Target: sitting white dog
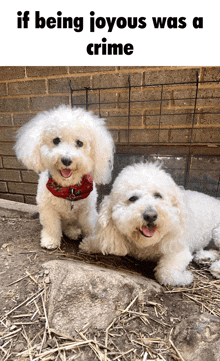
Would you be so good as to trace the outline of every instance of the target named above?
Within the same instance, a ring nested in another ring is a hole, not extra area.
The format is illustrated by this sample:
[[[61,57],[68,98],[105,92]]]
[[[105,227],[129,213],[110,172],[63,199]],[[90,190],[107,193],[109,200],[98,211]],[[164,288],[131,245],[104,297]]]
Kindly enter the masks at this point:
[[[92,233],[96,223],[97,217],[96,205],[97,193],[94,182],[100,184],[108,183],[111,179],[111,173],[113,161],[114,145],[110,132],[105,128],[104,121],[93,114],[82,109],[73,109],[68,106],[62,105],[55,109],[40,113],[30,121],[20,128],[17,134],[17,141],[15,145],[15,151],[18,158],[24,165],[40,174],[37,195],[37,202],[39,206],[40,220],[43,227],[41,237],[41,246],[50,249],[60,247],[62,231],[72,239],[77,239],[80,235],[87,236]]]
[[[142,163],[124,168],[114,182],[111,193],[103,199],[98,219],[96,233],[92,236],[84,239],[80,245],[81,250],[90,253],[113,254],[123,256],[128,254],[138,259],[145,259],[157,261],[158,263],[155,269],[155,277],[163,285],[189,285],[193,280],[193,274],[186,269],[193,256],[198,259],[208,257],[213,261],[219,258],[217,251],[204,251],[203,249],[213,239],[217,247],[220,247],[220,201],[204,194],[193,191],[186,191],[177,186],[169,174],[164,171],[158,163]],[[211,267],[211,272],[217,277],[220,273],[220,261],[215,261]]]

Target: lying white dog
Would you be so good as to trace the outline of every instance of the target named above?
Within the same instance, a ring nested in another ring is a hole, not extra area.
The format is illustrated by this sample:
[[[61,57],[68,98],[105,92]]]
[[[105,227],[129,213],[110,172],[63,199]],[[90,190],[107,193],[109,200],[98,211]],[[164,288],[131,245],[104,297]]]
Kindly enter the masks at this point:
[[[157,261],[158,263],[155,269],[155,277],[163,285],[189,285],[193,280],[193,274],[186,269],[193,256],[198,259],[208,257],[213,261],[218,258],[218,251],[204,251],[203,248],[208,245],[212,238],[217,246],[220,247],[220,201],[204,194],[192,191],[186,191],[177,186],[169,174],[162,170],[160,164],[144,163],[125,167],[114,182],[110,195],[104,198],[98,219],[96,233],[91,237],[85,238],[80,245],[81,250],[91,253],[113,254],[123,256],[128,254],[138,259],[145,259]],[[215,261],[211,267],[211,272],[217,277],[220,273],[220,261]]]
[[[21,127],[17,134],[17,141],[15,145],[15,151],[18,158],[29,168],[40,174],[37,195],[37,201],[40,213],[40,221],[43,227],[41,237],[41,246],[50,249],[60,246],[62,231],[72,239],[77,239],[80,235],[87,236],[93,231],[97,218],[96,204],[97,194],[94,182],[100,184],[104,184],[110,182],[113,160],[114,144],[110,132],[104,127],[104,121],[91,113],[81,109],[73,109],[68,106],[63,105],[57,108],[40,113],[25,125]]]

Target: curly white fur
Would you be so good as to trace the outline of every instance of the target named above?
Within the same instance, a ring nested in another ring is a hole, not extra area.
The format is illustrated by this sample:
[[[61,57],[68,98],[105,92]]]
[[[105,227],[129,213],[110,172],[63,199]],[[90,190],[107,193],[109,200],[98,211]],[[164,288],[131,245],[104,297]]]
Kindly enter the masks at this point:
[[[65,105],[40,113],[30,121],[20,128],[17,134],[17,141],[14,148],[18,159],[22,161],[25,166],[40,174],[37,195],[37,202],[39,206],[40,216],[40,220],[43,227],[41,238],[41,246],[50,249],[55,248],[60,246],[62,231],[68,236],[73,239],[77,239],[82,232],[82,236],[88,236],[94,229],[97,218],[96,204],[97,194],[95,186],[93,190],[87,198],[74,202],[74,210],[70,211],[70,201],[54,196],[46,187],[49,172],[56,183],[62,187],[68,187],[79,183],[84,174],[90,173],[95,183],[102,184],[108,183],[111,179],[111,173],[113,162],[114,144],[109,131],[105,128],[104,121],[93,114],[82,109],[73,109]],[[61,172],[65,169],[70,173],[70,177],[64,177]]]
[[[205,252],[198,254],[213,238],[216,245],[220,248],[220,204],[219,200],[197,192],[184,190],[177,186],[169,174],[164,171],[158,163],[142,163],[124,168],[114,182],[110,195],[105,197],[102,203],[95,234],[84,239],[80,245],[81,250],[90,253],[114,254],[123,256],[128,254],[138,259],[150,259],[158,262],[155,271],[155,277],[163,285],[187,285],[193,281],[193,274],[186,268],[196,252],[196,257],[207,257],[216,259],[213,253]],[[215,277],[220,271],[220,262],[216,261],[212,266]]]

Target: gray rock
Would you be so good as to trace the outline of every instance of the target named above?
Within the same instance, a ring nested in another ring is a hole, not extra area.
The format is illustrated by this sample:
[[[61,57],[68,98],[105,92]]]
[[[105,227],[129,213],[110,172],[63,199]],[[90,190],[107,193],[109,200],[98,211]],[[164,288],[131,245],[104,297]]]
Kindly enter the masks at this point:
[[[94,265],[90,265],[75,261],[69,261],[53,260],[42,265],[49,270],[50,275],[51,285],[48,314],[49,325],[58,332],[62,332],[71,336],[76,335],[76,330],[80,331],[87,323],[91,329],[106,329],[116,316],[120,314],[120,310],[125,309],[134,298],[143,292],[144,297],[148,297],[149,295],[161,292],[161,286],[153,280],[147,279],[141,276],[119,271],[98,267]]]
[[[183,357],[185,361],[220,361],[220,319],[212,315],[204,313],[204,314],[194,316],[190,316],[184,320],[175,328],[173,336],[175,345],[178,349]]]

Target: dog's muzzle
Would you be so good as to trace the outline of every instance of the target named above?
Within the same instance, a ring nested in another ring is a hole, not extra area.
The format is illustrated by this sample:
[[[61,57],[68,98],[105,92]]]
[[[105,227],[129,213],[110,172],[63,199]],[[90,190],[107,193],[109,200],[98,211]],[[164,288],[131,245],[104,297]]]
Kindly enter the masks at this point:
[[[143,226],[142,229],[139,230],[142,235],[146,237],[153,237],[157,230],[157,226],[153,223],[157,220],[158,216],[158,215],[155,209],[149,208],[143,214],[143,218],[147,225]]]
[[[69,158],[67,157],[63,157],[62,156],[61,161],[65,166],[70,166],[72,162],[73,161]]]
[[[151,224],[156,221],[156,220],[158,216],[157,212],[155,211],[157,210],[149,209],[143,213],[143,217],[146,222],[150,224]]]
[[[60,172],[62,177],[65,178],[69,178],[72,174],[73,172],[74,171],[68,168],[64,168],[66,169],[61,169]],[[72,160],[68,157],[62,157],[61,160],[62,164],[67,167],[71,165],[72,164]]]

